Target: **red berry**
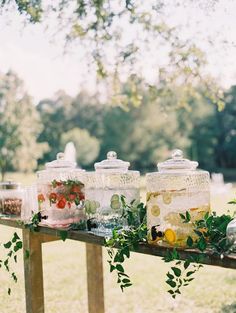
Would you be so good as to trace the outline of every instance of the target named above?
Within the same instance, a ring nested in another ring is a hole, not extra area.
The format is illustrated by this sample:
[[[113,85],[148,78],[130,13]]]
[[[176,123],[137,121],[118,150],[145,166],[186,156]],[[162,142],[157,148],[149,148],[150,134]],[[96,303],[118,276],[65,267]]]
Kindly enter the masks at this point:
[[[80,200],[84,200],[85,198],[85,196],[83,192],[80,192],[79,194],[79,198]]]
[[[71,190],[71,192],[77,193],[81,192],[81,190],[79,186],[73,186]]]
[[[55,202],[56,202],[57,196],[57,194],[55,193],[50,193],[49,197],[50,201]]]
[[[69,196],[69,200],[72,201],[74,201],[76,198],[76,194],[70,194]]]
[[[57,206],[57,208],[62,209],[64,209],[66,205],[66,201],[63,197],[62,199],[58,201]]]
[[[45,198],[43,194],[38,194],[38,202],[44,202],[45,200]]]

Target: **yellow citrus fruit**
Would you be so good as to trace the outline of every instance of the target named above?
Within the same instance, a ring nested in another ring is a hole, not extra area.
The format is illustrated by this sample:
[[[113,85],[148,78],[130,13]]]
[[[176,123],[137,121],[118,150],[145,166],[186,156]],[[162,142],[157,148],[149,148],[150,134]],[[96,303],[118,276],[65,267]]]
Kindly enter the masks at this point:
[[[160,210],[159,206],[155,205],[154,204],[151,208],[151,214],[154,216],[159,216],[160,214]]]
[[[165,239],[171,244],[175,243],[176,241],[176,236],[175,232],[171,229],[166,229],[165,232]]]
[[[172,200],[171,195],[170,193],[165,193],[162,195],[163,201],[165,204],[170,204]]]

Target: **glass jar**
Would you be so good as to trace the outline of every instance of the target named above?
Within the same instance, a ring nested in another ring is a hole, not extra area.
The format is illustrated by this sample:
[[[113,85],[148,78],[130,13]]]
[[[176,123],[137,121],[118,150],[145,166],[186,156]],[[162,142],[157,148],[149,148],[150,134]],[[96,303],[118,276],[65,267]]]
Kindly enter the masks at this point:
[[[158,172],[150,173],[146,175],[147,183],[147,215],[148,237],[148,242],[152,244],[172,246],[180,246],[185,247],[188,236],[196,237],[194,230],[194,222],[203,218],[206,213],[210,211],[210,180],[208,171],[196,170],[198,162],[191,161],[183,158],[183,152],[178,149],[173,151],[172,158],[162,163],[158,163]],[[190,215],[191,219],[189,223],[184,223],[180,215],[181,213],[185,215],[187,211]]]
[[[85,171],[80,169],[76,168],[76,163],[64,160],[64,153],[57,153],[57,159],[46,164],[46,169],[37,172],[37,182],[38,204],[39,210],[48,217],[45,221],[46,225],[57,227],[67,227],[72,223],[76,223],[85,219],[85,214],[83,213],[84,193],[84,187]]]
[[[128,170],[130,163],[117,159],[117,154],[113,151],[107,152],[107,159],[94,164],[95,170],[96,171],[87,173],[85,193],[86,199],[85,207],[87,211],[89,219],[94,219],[95,223],[91,224],[95,227],[91,230],[97,234],[106,235],[111,235],[112,231],[115,227],[126,227],[127,225],[126,220],[123,215],[123,210],[120,201],[120,196],[125,196],[127,203],[140,198],[139,188],[140,180],[140,172]]]
[[[236,218],[234,218],[227,226],[226,232],[228,243],[232,246],[231,248],[235,253],[236,249]]]
[[[25,201],[25,189],[21,187],[21,185],[20,184],[15,182],[8,181],[6,182],[1,182],[0,185],[0,216],[3,217],[13,217],[20,218],[22,213],[22,209],[24,205]]]

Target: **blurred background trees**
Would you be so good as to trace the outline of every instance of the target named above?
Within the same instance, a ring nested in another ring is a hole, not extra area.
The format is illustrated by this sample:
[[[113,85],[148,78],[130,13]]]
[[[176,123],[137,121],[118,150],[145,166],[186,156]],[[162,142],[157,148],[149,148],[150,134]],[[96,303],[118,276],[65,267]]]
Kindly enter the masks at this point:
[[[37,166],[37,161],[48,148],[48,144],[44,142],[38,143],[37,140],[38,136],[43,128],[39,115],[31,100],[30,96],[25,92],[22,80],[13,72],[10,71],[5,74],[0,73],[0,167],[2,178],[3,180],[6,170],[15,170],[25,172],[34,170]]]
[[[55,159],[57,152],[64,150],[66,143],[70,141],[74,142],[78,155],[78,164],[83,167],[89,169],[93,168],[93,163],[104,158],[109,150],[116,150],[119,157],[130,161],[133,168],[138,168],[143,172],[156,169],[156,163],[169,157],[171,150],[177,147],[183,149],[188,157],[199,161],[201,167],[213,171],[236,167],[236,129],[235,125],[236,111],[236,86],[232,87],[224,93],[225,108],[221,111],[205,94],[201,86],[197,86],[194,91],[186,99],[186,105],[172,109],[179,100],[179,87],[165,96],[155,97],[140,85],[141,102],[138,107],[132,106],[127,110],[105,101],[100,101],[96,95],[90,95],[85,89],[73,98],[61,90],[51,99],[45,99],[40,101],[37,106],[33,105],[29,96],[24,90],[23,83],[15,73],[9,72],[1,75],[0,86],[0,165],[3,176],[6,171],[32,171],[46,162]],[[129,97],[129,82],[123,86],[125,94]],[[172,102],[172,108],[168,109],[168,102]]]
[[[64,39],[67,44],[80,44],[88,61],[97,74],[97,82],[103,93],[99,92],[92,94],[85,90],[80,91],[77,96],[71,97],[62,90],[58,91],[51,99],[42,99],[35,107],[23,87],[23,82],[12,72],[0,75],[0,166],[3,175],[6,170],[32,170],[55,158],[58,151],[62,150],[68,141],[73,141],[78,151],[78,163],[86,169],[91,169],[95,161],[103,159],[109,150],[116,150],[119,157],[130,161],[133,168],[138,168],[143,172],[155,169],[157,162],[168,158],[171,150],[177,147],[183,149],[188,157],[198,160],[201,167],[212,171],[236,166],[236,151],[234,147],[236,132],[234,123],[236,111],[236,86],[224,92],[208,73],[206,56],[190,38],[184,38],[177,27],[168,25],[163,17],[166,1],[137,1],[92,1],[80,0],[51,2],[34,0],[0,1],[1,13],[6,9],[11,10],[15,9],[31,23],[36,23],[53,20],[58,26],[58,32]],[[178,0],[175,5],[191,2],[190,0]],[[214,5],[217,1],[205,1],[200,2]]]

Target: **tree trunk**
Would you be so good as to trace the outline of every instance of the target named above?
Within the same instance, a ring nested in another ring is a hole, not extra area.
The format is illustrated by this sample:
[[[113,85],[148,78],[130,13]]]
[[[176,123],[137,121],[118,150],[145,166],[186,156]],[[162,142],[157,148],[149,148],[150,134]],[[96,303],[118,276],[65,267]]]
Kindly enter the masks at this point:
[[[6,172],[4,167],[1,167],[1,180],[3,183],[5,176],[5,174]]]

